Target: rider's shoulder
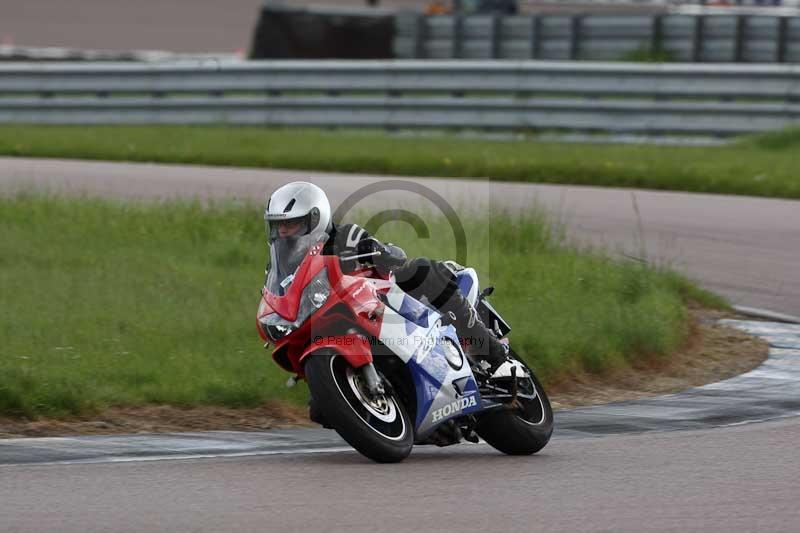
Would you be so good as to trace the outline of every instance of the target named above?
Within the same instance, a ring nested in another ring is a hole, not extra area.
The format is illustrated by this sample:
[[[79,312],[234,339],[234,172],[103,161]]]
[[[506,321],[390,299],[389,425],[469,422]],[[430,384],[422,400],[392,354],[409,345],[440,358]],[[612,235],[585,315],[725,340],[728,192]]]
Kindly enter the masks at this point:
[[[359,241],[369,237],[370,235],[367,230],[357,224],[351,223],[350,224],[334,225],[330,235],[332,238],[337,240],[340,245],[348,247],[352,247]]]
[[[369,237],[369,233],[363,228],[356,224],[332,224],[329,234],[329,238],[324,248],[323,254],[338,254],[351,252],[352,250],[359,241]]]

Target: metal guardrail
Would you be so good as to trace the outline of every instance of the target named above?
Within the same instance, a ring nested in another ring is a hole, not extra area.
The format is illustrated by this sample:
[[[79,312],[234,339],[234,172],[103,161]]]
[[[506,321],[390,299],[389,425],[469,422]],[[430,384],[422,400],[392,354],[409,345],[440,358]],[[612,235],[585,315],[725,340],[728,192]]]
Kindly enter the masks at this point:
[[[800,16],[724,15],[622,15],[586,15],[468,16],[442,16],[426,17],[409,11],[395,16],[394,57],[406,59],[497,59],[586,60],[619,61],[637,54],[678,61],[701,62],[759,62],[800,63]]]
[[[202,124],[219,123],[300,126],[345,126],[398,128],[448,128],[526,130],[560,130],[651,133],[734,134],[775,129],[800,122],[800,66],[774,65],[711,65],[673,64],[653,65],[616,63],[511,61],[258,61],[212,61],[174,64],[17,64],[0,66],[0,123],[90,124]]]
[[[237,54],[223,53],[212,54],[186,53],[181,53],[159,50],[129,50],[123,51],[115,50],[66,48],[60,47],[37,47],[8,45],[0,44],[0,60],[5,62],[12,61],[26,62],[41,61],[79,61],[83,62],[90,61],[123,62],[133,61],[152,62],[168,62],[213,59],[231,60],[241,58]]]

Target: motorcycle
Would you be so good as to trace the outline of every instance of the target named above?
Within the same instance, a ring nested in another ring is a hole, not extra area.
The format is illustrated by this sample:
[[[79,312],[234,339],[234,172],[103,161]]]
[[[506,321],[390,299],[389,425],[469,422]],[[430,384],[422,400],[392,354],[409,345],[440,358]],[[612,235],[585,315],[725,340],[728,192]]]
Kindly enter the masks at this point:
[[[257,314],[257,330],[264,341],[274,344],[272,356],[277,365],[293,374],[290,385],[304,378],[325,424],[363,455],[381,464],[405,460],[415,444],[451,445],[462,441],[479,442],[479,438],[505,454],[524,455],[536,453],[548,443],[553,429],[553,413],[547,395],[533,371],[510,349],[509,356],[520,362],[524,370],[519,376],[516,367],[503,377],[489,377],[479,362],[468,358],[454,329],[437,311],[403,292],[394,282],[391,272],[381,272],[373,265],[363,263],[366,254],[348,258],[321,254],[327,237],[323,235],[307,246],[291,265],[281,265],[278,249],[271,249],[271,263]],[[487,301],[493,289],[480,290],[476,271],[451,262],[445,262],[455,274],[459,288],[494,334],[505,342],[511,327]],[[344,274],[343,261],[358,261],[358,267]]]

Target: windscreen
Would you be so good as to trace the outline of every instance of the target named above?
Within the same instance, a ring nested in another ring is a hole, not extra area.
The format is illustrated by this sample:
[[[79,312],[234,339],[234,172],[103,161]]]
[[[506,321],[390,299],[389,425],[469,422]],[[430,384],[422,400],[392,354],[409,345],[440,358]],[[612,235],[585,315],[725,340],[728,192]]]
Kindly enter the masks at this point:
[[[271,235],[269,242],[270,260],[265,287],[267,291],[275,295],[283,296],[290,286],[296,272],[312,247],[319,243],[324,243],[328,237],[327,231],[320,231],[314,233],[296,236],[280,236],[276,234]]]

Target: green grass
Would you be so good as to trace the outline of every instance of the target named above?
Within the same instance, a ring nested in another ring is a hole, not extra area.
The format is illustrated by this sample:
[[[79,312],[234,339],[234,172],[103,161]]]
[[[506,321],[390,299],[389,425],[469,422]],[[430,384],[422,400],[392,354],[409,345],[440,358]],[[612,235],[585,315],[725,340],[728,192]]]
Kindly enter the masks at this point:
[[[227,203],[207,206],[188,203],[122,203],[92,199],[68,199],[39,195],[0,198],[0,415],[32,417],[83,413],[108,406],[153,403],[252,406],[274,398],[300,403],[305,397],[305,387],[288,390],[282,386],[288,375],[273,364],[255,331],[255,315],[266,257],[260,206]],[[535,214],[516,220],[501,215],[488,219],[465,218],[470,264],[474,264],[485,281],[498,287],[492,301],[513,325],[512,342],[546,380],[581,370],[599,371],[635,358],[665,356],[678,348],[687,336],[685,298],[713,298],[674,274],[650,269],[636,263],[616,264],[605,257],[562,247],[557,232]],[[408,227],[398,222],[384,224],[379,236],[404,245],[411,254],[447,258],[455,252],[443,219],[428,219],[435,239],[417,241]]]
[[[0,155],[53,157],[265,167],[406,175],[458,177],[487,177],[499,180],[643,188],[793,198],[800,198],[800,128],[742,139],[728,146],[703,147],[539,142],[534,140],[498,141],[459,138],[454,136],[401,138],[377,131],[282,129],[248,127],[116,126],[75,127],[0,125]]]
[[[619,61],[632,62],[659,63],[668,62],[675,62],[677,59],[674,54],[667,50],[663,49],[656,49],[647,44],[645,44],[622,55]]]

